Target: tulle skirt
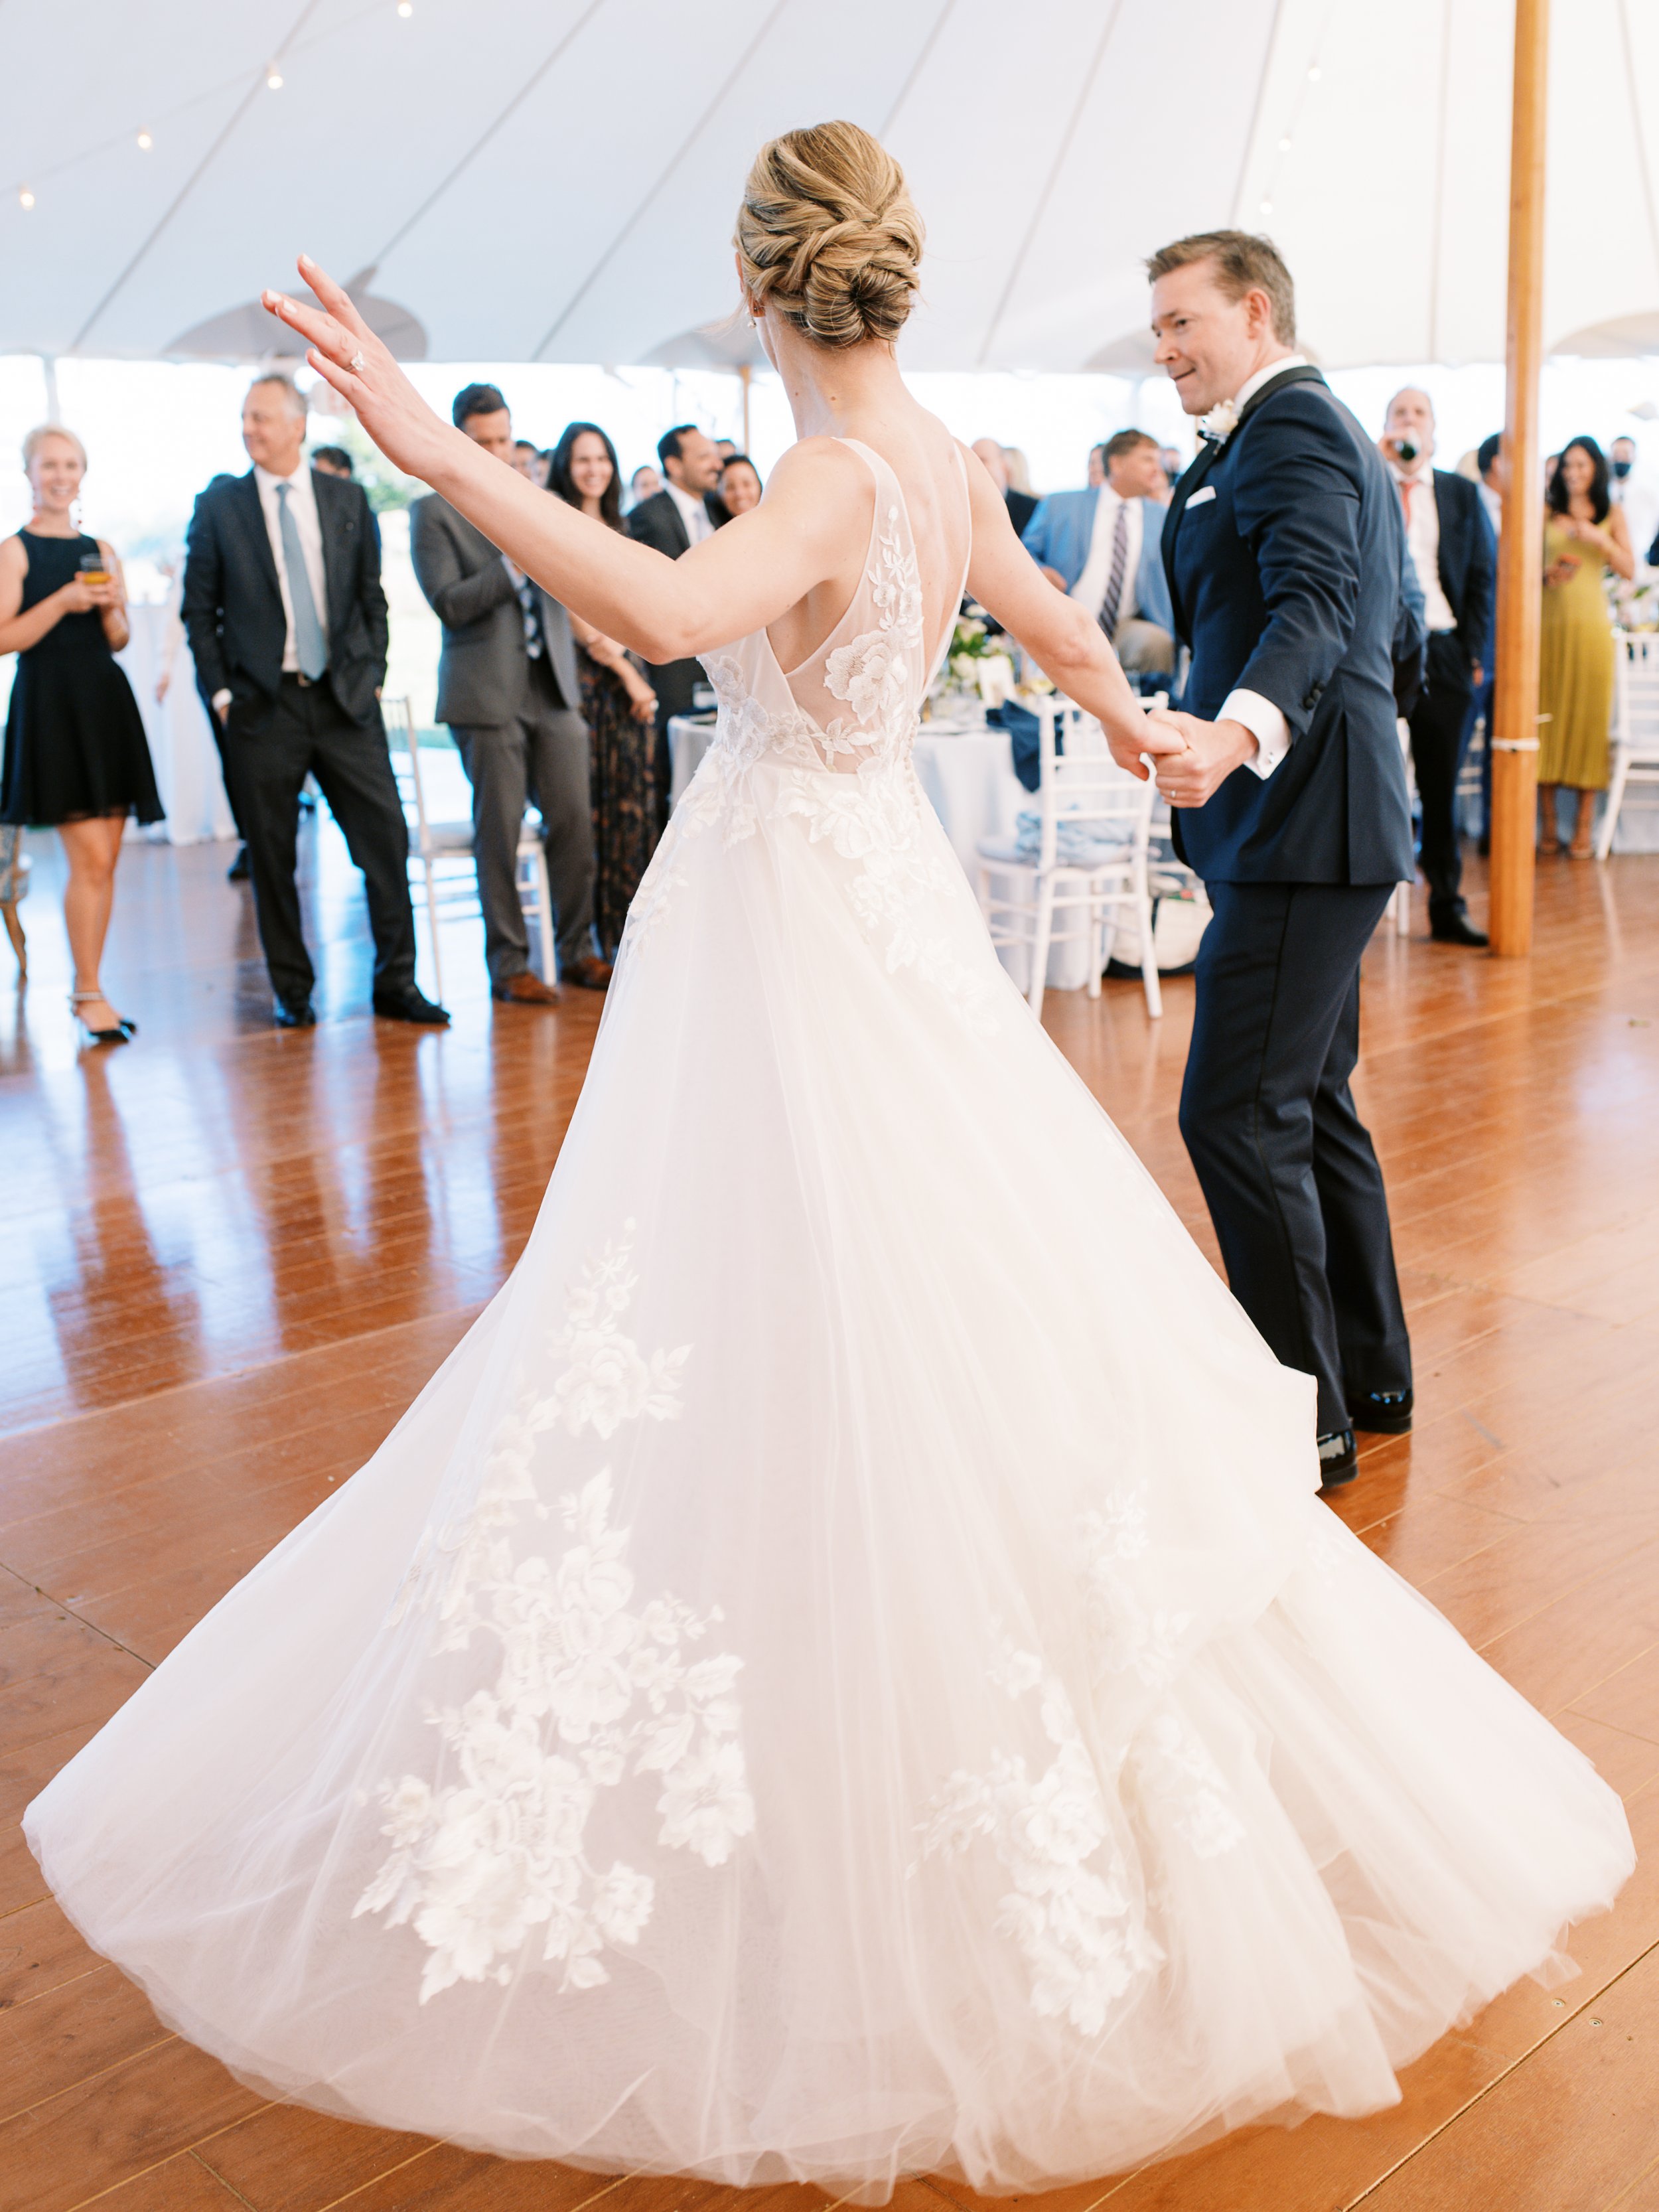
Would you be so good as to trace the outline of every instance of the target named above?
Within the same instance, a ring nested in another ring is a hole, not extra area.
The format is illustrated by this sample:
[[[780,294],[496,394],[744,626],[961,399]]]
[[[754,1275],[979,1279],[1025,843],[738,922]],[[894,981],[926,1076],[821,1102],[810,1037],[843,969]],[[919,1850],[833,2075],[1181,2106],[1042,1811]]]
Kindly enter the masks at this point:
[[[932,2170],[1007,2192],[1109,2172],[1255,2116],[1365,2112],[1397,2098],[1394,2070],[1522,1973],[1565,1974],[1559,1931],[1608,1905],[1632,1863],[1622,1808],[1590,1766],[1318,1502],[1312,1381],[1279,1367],[1131,1152],[1002,977],[969,893],[907,769],[842,778],[756,766],[735,783],[716,753],[705,765],[641,888],[585,1088],[537,1225],[514,1274],[372,1461],[228,1595],[28,1811],[27,1832],[65,1910],[180,2031],[253,2082],[325,2109],[515,2154],[750,2184],[796,2178],[878,2203],[902,2174]]]

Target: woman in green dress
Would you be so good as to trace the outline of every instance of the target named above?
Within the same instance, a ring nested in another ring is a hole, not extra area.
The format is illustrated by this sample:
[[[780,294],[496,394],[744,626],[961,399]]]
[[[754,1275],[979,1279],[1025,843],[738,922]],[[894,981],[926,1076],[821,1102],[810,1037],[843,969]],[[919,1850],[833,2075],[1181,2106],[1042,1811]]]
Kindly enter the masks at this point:
[[[1604,581],[1608,570],[1628,580],[1634,574],[1634,561],[1624,512],[1610,501],[1607,461],[1594,439],[1582,435],[1568,442],[1547,487],[1540,636],[1539,793],[1540,805],[1540,851],[1560,851],[1557,793],[1562,785],[1577,792],[1577,811],[1570,852],[1578,859],[1591,855],[1594,793],[1607,787],[1614,666],[1612,617]]]

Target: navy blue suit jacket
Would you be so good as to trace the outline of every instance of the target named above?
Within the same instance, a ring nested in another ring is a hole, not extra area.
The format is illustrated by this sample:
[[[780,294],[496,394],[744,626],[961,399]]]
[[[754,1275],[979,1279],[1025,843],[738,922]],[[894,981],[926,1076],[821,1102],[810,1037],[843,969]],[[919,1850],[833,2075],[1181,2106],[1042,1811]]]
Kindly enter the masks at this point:
[[[1456,622],[1455,637],[1470,664],[1492,669],[1496,571],[1496,544],[1477,485],[1456,473],[1435,469],[1433,477],[1439,537],[1437,563],[1439,580]]]
[[[1398,493],[1378,450],[1314,371],[1291,369],[1254,394],[1232,434],[1219,449],[1206,446],[1177,485],[1162,537],[1178,634],[1194,656],[1182,705],[1199,718],[1214,720],[1234,688],[1256,691],[1282,709],[1293,735],[1288,756],[1267,779],[1238,768],[1202,807],[1175,811],[1176,848],[1201,877],[1212,881],[1378,884],[1411,878],[1413,843],[1393,689],[1393,647],[1401,586],[1401,532]]]

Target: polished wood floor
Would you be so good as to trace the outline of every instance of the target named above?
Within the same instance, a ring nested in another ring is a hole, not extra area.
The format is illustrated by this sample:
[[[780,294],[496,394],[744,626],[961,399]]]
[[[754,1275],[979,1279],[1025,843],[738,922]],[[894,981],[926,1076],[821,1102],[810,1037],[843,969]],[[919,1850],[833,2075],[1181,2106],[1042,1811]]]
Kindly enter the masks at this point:
[[[53,846],[39,840],[28,993],[12,1000],[0,947],[0,1140],[6,1219],[0,1267],[0,2212],[569,2212],[608,2196],[611,2212],[747,2212],[730,2191],[514,2165],[262,2102],[159,2025],[135,1990],[81,1946],[48,1897],[15,1826],[22,1805],[246,1567],[369,1453],[509,1267],[528,1231],[582,1077],[599,1006],[580,994],[555,1015],[490,1006],[472,925],[445,931],[453,1030],[426,1035],[371,1021],[359,898],[331,830],[310,851],[311,929],[323,949],[318,1030],[273,1032],[246,894],[223,884],[223,850],[136,848],[124,860],[108,981],[143,1032],[130,1049],[77,1054],[66,1010]],[[1373,1444],[1337,1510],[1593,1757],[1628,1801],[1644,1860],[1616,1913],[1576,1936],[1582,1978],[1553,1994],[1522,1985],[1410,2069],[1400,2106],[1366,2122],[1245,2131],[1189,2157],[1056,2195],[1054,2212],[1659,2212],[1659,860],[1624,859],[1606,870],[1553,861],[1540,874],[1538,951],[1506,965],[1427,944],[1380,938],[1369,955],[1363,1097],[1387,1167],[1417,1351],[1419,1423],[1412,1438]],[[1048,1024],[1201,1237],[1209,1237],[1174,1119],[1191,986],[1175,983],[1162,1025],[1147,1024],[1134,986],[1048,1000]],[[905,2188],[902,2212],[947,2212],[964,2191],[923,2182]],[[772,2190],[763,2212],[822,2212],[817,2191]]]

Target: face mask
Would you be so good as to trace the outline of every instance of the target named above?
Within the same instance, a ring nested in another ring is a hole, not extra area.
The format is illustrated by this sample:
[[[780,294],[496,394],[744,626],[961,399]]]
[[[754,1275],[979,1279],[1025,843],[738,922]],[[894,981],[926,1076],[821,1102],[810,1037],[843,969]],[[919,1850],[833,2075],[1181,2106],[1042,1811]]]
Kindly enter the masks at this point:
[[[1630,475],[1632,465],[1629,459],[1619,459],[1611,462],[1611,472],[1615,478],[1622,480]]]

